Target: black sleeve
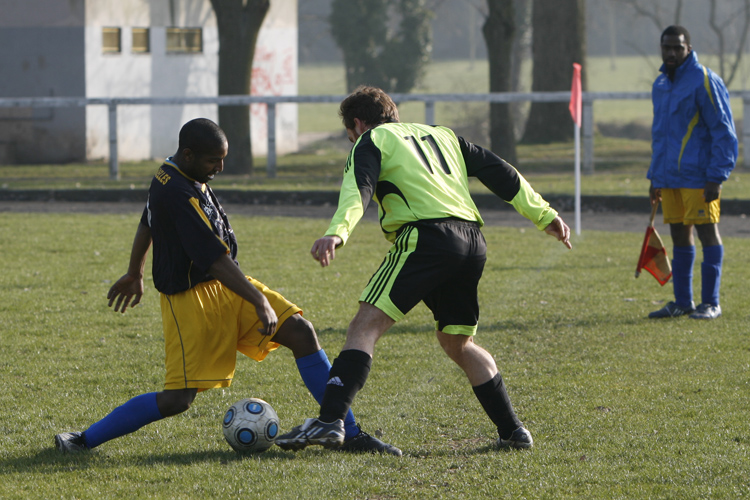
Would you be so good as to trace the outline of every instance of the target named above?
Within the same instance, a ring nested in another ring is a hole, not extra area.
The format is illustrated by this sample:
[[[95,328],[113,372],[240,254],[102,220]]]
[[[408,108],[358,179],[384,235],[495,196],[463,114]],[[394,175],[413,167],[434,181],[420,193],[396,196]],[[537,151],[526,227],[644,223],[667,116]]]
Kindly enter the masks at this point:
[[[373,142],[371,136],[371,130],[367,130],[363,135],[356,146],[352,150],[349,168],[353,166],[357,187],[359,191],[363,210],[366,211],[373,196],[376,190],[381,167],[381,151]]]
[[[467,141],[461,137],[457,137],[466,166],[468,176],[477,178],[491,191],[506,202],[510,202],[520,190],[520,178],[515,168],[491,151]]]

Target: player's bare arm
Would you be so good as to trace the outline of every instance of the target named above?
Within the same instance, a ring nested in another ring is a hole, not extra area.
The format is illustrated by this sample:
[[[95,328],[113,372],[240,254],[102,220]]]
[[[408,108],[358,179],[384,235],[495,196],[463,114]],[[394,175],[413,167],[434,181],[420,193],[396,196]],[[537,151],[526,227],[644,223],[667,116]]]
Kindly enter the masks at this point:
[[[341,245],[343,241],[339,236],[333,235],[331,236],[324,236],[315,241],[311,250],[311,254],[314,259],[320,262],[321,267],[327,267],[335,257],[335,251],[336,247]]]
[[[275,332],[278,319],[276,314],[265,296],[254,286],[250,283],[242,271],[228,255],[224,254],[217,259],[208,270],[209,274],[221,282],[225,286],[249,302],[255,307],[258,317],[263,325],[263,328],[257,329],[264,335],[271,335]]]
[[[142,224],[139,224],[134,240],[131,252],[130,260],[127,273],[120,278],[110,289],[107,295],[109,308],[114,305],[114,311],[124,313],[129,306],[131,308],[139,304],[144,291],[143,279],[146,257],[152,243],[150,228]]]
[[[570,229],[560,216],[558,216],[543,230],[548,234],[556,238],[557,240],[562,242],[568,249],[572,249],[572,245],[570,241]]]

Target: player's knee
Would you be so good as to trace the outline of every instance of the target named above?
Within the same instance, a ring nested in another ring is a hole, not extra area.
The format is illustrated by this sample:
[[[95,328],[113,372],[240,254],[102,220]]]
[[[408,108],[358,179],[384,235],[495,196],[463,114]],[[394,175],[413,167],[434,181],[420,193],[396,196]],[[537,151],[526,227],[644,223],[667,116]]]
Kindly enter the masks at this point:
[[[703,247],[719,245],[722,244],[717,224],[707,224],[703,225],[696,225],[696,230],[699,238]]]
[[[463,349],[459,348],[455,346],[450,346],[442,345],[444,351],[449,358],[455,362],[459,363],[463,357]]]
[[[304,318],[300,314],[296,314],[286,320],[274,339],[276,342],[289,348],[293,351],[296,357],[304,356],[319,351],[320,347],[316,333],[312,323]]]
[[[170,417],[187,411],[191,406],[198,391],[194,389],[189,389],[185,390],[175,390],[163,391],[157,395],[157,404],[160,412],[163,417]]]
[[[437,332],[437,337],[440,344],[445,353],[453,360],[458,361],[463,357],[468,339],[465,335],[450,335],[439,331]]]
[[[296,314],[290,318],[292,325],[293,335],[302,343],[317,346],[318,342],[317,336],[314,328],[311,322],[299,315],[300,314]]]

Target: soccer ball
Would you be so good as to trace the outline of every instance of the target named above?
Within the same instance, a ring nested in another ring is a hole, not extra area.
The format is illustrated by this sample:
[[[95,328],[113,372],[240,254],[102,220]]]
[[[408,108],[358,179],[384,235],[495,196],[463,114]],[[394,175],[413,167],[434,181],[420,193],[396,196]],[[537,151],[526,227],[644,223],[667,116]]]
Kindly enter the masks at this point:
[[[271,405],[259,398],[247,398],[236,402],[226,412],[223,419],[223,431],[225,439],[233,449],[239,452],[262,452],[271,447],[279,433],[279,420],[277,414]]]

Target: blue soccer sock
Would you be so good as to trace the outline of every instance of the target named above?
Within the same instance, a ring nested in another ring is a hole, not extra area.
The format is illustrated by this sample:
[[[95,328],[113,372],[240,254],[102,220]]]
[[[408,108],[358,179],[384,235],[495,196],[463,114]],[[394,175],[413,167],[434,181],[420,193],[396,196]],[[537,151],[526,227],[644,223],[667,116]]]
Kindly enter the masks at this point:
[[[696,253],[695,246],[673,246],[672,273],[672,277],[675,300],[678,305],[684,308],[690,307],[692,303],[693,292],[692,288],[693,274],[693,267]]]
[[[105,442],[132,432],[148,424],[163,418],[156,403],[156,392],[138,395],[116,408],[105,417],[88,428],[84,434],[87,448],[93,448]]]
[[[301,376],[306,386],[315,399],[320,404],[322,402],[330,372],[331,365],[323,349],[319,351],[296,360],[297,366]],[[356,423],[355,418],[351,410],[349,410],[344,420],[345,430],[345,441],[357,435],[360,431]]]
[[[715,245],[703,248],[703,261],[701,266],[702,282],[702,303],[710,304],[715,306],[719,305],[719,295],[724,249],[723,245]]]

